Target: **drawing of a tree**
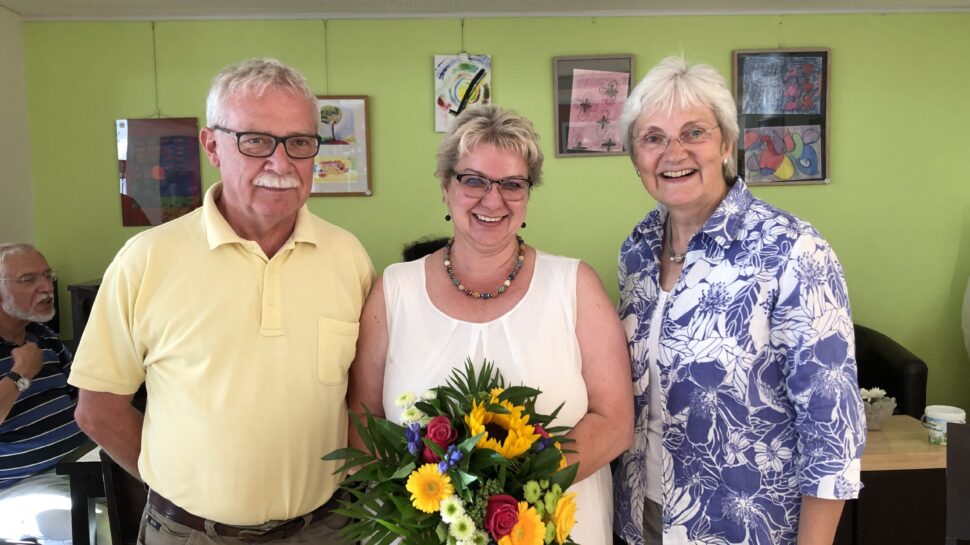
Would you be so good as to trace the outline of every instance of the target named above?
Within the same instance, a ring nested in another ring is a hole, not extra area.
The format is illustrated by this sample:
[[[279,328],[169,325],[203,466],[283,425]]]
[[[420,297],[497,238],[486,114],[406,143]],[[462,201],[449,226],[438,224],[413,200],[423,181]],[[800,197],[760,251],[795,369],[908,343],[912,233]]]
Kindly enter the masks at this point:
[[[330,126],[332,135],[331,140],[337,140],[335,132],[335,128],[342,118],[342,113],[340,107],[333,105],[323,105],[320,109],[320,118],[321,122]]]

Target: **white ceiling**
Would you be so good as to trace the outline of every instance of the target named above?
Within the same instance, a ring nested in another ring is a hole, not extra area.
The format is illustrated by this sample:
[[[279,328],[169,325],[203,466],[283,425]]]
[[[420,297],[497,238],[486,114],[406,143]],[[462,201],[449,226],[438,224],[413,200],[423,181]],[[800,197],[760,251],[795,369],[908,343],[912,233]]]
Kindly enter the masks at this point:
[[[182,19],[289,18],[367,18],[485,16],[584,16],[708,14],[800,13],[950,11],[970,11],[970,0],[678,0],[0,0],[0,8],[6,8],[27,20],[124,19],[147,20]]]

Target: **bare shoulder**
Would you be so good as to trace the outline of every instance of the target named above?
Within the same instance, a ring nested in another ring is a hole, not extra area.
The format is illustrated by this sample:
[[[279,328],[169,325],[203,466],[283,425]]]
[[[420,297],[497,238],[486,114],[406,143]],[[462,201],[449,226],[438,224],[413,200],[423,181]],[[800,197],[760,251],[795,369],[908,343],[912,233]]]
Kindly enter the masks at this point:
[[[605,297],[606,296],[603,284],[597,272],[591,266],[581,260],[578,265],[577,276],[577,288],[581,294],[585,291],[590,294],[594,293],[601,294]]]

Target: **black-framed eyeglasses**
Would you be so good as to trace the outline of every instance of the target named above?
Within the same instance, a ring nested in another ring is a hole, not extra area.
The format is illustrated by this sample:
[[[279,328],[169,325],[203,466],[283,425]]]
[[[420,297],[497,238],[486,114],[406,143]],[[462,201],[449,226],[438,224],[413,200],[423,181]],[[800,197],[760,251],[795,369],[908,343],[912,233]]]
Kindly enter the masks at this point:
[[[688,147],[705,143],[711,139],[712,132],[720,126],[716,125],[710,128],[692,127],[681,132],[679,136],[673,137],[667,135],[661,132],[648,132],[640,137],[639,141],[644,151],[648,153],[655,154],[664,152],[669,146],[672,141],[678,141],[683,147]]]
[[[495,183],[498,187],[498,191],[504,200],[512,202],[525,199],[534,183],[529,179],[513,177],[495,180],[473,173],[455,174],[454,176],[461,186],[462,192],[466,197],[479,199],[484,197]]]
[[[212,128],[226,133],[236,137],[238,151],[244,155],[251,157],[262,158],[271,156],[279,144],[283,144],[284,150],[289,157],[295,159],[304,159],[316,157],[323,139],[318,135],[293,135],[285,137],[279,137],[268,133],[252,132],[239,132],[219,126],[213,126]]]
[[[0,281],[13,282],[25,286],[30,286],[34,285],[43,279],[45,279],[52,283],[56,281],[57,277],[57,273],[52,269],[46,271],[34,273],[27,273],[15,278],[7,277],[0,277]]]

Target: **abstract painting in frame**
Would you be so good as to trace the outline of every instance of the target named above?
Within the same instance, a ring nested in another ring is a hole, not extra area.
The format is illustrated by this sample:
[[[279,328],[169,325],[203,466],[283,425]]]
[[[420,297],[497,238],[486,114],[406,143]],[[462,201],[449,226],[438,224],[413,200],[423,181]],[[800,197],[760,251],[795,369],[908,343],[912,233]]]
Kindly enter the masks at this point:
[[[569,157],[625,155],[624,139],[621,133],[619,119],[623,104],[629,93],[632,83],[633,60],[632,55],[608,55],[604,56],[559,57],[553,58],[555,111],[556,157]]]
[[[367,96],[317,96],[317,105],[319,116],[318,132],[322,138],[320,149],[314,160],[313,186],[311,195],[319,196],[334,195],[371,195],[371,172],[369,158],[369,149],[368,100]]]
[[[492,59],[490,55],[474,55],[463,53],[456,55],[434,55],[435,113],[435,132],[446,132],[451,125],[453,119],[465,109],[474,105],[485,105],[490,103],[492,94],[491,87]]]
[[[143,226],[158,225],[179,217],[201,206],[203,197],[198,139],[198,124],[196,118],[162,118],[158,119],[118,119],[115,123],[119,172],[122,225],[127,226]]]
[[[803,49],[737,50],[733,52],[733,74],[740,132],[737,150],[738,173],[751,185],[765,185],[816,184],[829,182],[828,156],[829,144],[828,117],[829,87],[829,50],[822,48]]]

